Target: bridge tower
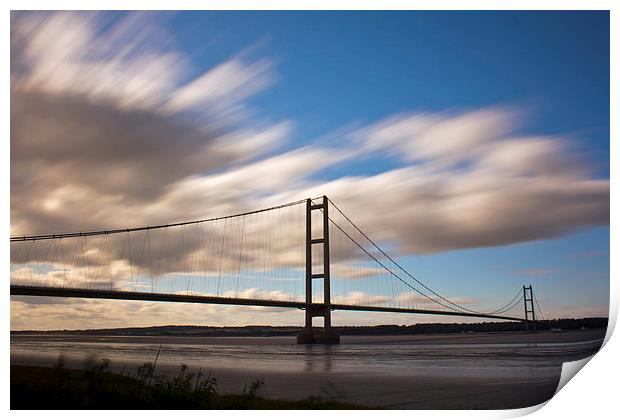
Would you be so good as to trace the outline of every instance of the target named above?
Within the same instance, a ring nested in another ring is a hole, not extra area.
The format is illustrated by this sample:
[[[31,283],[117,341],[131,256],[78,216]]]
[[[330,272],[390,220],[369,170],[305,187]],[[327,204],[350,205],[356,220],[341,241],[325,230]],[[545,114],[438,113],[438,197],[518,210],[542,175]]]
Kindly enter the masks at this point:
[[[531,285],[528,287],[524,285],[523,288],[523,293],[525,321],[525,329],[529,331],[529,324],[530,320],[528,315],[531,314],[531,319],[533,330],[536,330],[536,322],[534,306],[534,297],[533,290]]]
[[[314,204],[310,198],[306,203],[306,269],[305,328],[297,335],[297,344],[340,344],[340,337],[331,327],[330,269],[329,225],[328,202],[327,196],[323,196],[321,204]],[[322,273],[313,273],[313,263],[312,254],[313,245],[323,245],[323,268]],[[312,238],[312,217],[313,211],[322,211],[322,238]],[[323,278],[323,303],[313,303],[313,292],[312,281],[318,278]],[[312,321],[314,317],[324,317],[324,329],[313,328]]]

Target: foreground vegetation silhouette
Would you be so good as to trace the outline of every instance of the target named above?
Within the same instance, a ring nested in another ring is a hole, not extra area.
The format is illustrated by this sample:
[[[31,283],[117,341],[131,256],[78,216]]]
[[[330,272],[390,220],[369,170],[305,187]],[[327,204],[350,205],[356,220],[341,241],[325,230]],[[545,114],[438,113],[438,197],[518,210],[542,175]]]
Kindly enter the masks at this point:
[[[52,368],[48,367],[11,366],[11,409],[355,409],[368,408],[350,404],[331,401],[312,396],[304,400],[295,401],[268,399],[258,395],[265,383],[258,378],[244,387],[240,394],[220,395],[217,390],[217,379],[208,371],[191,372],[186,364],[181,364],[178,373],[173,377],[153,375],[156,363],[145,363],[133,372],[117,374],[110,372],[110,360],[105,358],[98,361],[88,358],[83,369],[67,369],[61,356]]]

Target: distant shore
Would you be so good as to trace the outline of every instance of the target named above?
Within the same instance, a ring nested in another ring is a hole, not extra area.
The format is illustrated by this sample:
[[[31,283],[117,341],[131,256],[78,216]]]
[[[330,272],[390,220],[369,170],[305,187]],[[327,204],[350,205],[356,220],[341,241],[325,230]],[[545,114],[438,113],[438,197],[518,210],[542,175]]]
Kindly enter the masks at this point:
[[[156,336],[207,337],[219,336],[224,337],[263,337],[294,336],[304,327],[298,326],[235,326],[225,327],[182,325],[136,327],[69,330],[29,330],[11,331],[11,336],[40,334],[45,335],[85,335],[94,336],[98,335],[109,336]],[[338,326],[332,328],[342,336],[381,336],[445,334],[457,334],[521,332],[525,330],[523,322],[483,322],[481,323],[424,323],[409,325],[349,326]],[[576,319],[543,320],[535,322],[537,331],[552,331],[595,330],[606,329],[608,322],[608,318],[582,318]]]
[[[476,333],[446,333],[406,335],[392,335],[342,336],[341,344],[431,344],[436,345],[447,344],[493,344],[562,343],[585,342],[593,340],[602,340],[607,332],[605,328],[584,330],[566,331],[531,331]],[[165,335],[161,336],[153,335],[127,335],[77,334],[68,332],[63,334],[47,334],[43,333],[31,334],[11,334],[11,341],[30,340],[33,335],[42,337],[47,341],[68,341],[73,337],[82,342],[113,342],[152,344],[219,344],[242,345],[259,345],[264,342],[271,344],[293,344],[295,339],[291,336],[260,337],[254,336],[225,336]]]

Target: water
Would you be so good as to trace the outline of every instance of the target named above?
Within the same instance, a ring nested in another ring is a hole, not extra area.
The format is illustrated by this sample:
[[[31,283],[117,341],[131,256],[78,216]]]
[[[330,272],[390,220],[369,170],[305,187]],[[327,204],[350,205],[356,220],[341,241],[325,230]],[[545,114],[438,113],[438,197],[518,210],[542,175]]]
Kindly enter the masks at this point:
[[[218,380],[220,392],[240,392],[245,384],[259,378],[265,379],[264,396],[280,398],[301,399],[312,395],[358,403],[404,408],[493,408],[498,404],[513,407],[519,404],[531,405],[549,399],[557,386],[563,362],[592,355],[601,345],[600,333],[596,335],[576,332],[563,336],[549,334],[536,335],[537,342],[524,342],[523,336],[477,335],[473,337],[446,336],[408,337],[344,337],[342,346],[306,346],[294,344],[293,337],[252,338],[230,337],[212,337],[196,338],[174,337],[64,336],[19,335],[11,337],[11,364],[51,365],[62,355],[69,366],[80,366],[87,357],[110,358],[113,371],[133,371],[144,362],[153,362],[161,344],[161,350],[156,369],[157,374],[173,375],[182,362],[194,369],[210,370]]]

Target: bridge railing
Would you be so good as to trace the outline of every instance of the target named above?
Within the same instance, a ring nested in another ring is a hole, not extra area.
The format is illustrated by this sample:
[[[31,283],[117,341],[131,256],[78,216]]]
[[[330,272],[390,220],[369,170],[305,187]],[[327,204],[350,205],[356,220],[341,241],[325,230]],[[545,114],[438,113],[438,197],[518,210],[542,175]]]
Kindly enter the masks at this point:
[[[303,301],[305,270],[305,207],[301,201],[261,211],[184,223],[146,227],[11,238],[11,285],[23,285],[165,293],[296,301]]]
[[[494,310],[476,309],[470,297],[447,297],[420,281],[384,250],[387,244],[374,241],[332,201],[323,198],[302,200],[278,206],[221,217],[162,225],[12,237],[11,242],[11,285],[189,295],[294,302],[304,302],[306,298],[306,273],[308,204],[315,209],[311,213],[311,238],[320,238],[324,235],[321,203],[325,200],[328,210],[328,226],[329,246],[325,248],[318,242],[312,244],[312,273],[324,273],[323,250],[329,248],[329,269],[331,303],[340,305],[450,312],[466,315],[485,314],[523,317],[523,299],[519,294],[502,306],[498,304]],[[319,303],[324,301],[323,278],[317,278],[312,281],[312,302]]]

